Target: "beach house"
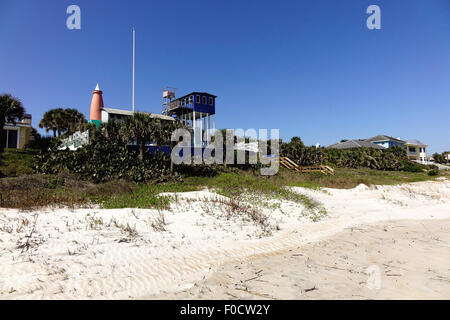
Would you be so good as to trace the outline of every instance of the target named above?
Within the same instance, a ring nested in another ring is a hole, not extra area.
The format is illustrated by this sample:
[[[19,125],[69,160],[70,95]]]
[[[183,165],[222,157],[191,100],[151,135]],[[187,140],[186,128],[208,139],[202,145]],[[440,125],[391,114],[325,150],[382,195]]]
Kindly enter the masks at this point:
[[[8,148],[15,149],[20,149],[24,148],[26,144],[27,144],[31,137],[32,127],[31,122],[32,124],[32,116],[29,114],[25,114],[23,118],[15,123],[16,124],[10,123],[5,123],[3,130],[4,147]]]
[[[414,139],[415,140],[410,140],[406,141],[405,146],[405,147],[407,154],[408,159],[417,161],[423,163],[427,162],[428,160],[426,151],[427,145],[419,141]]]

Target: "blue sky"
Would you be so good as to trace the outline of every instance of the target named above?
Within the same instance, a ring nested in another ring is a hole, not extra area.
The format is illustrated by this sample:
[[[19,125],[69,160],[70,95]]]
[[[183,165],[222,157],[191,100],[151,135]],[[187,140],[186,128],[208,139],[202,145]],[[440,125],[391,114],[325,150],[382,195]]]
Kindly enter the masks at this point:
[[[450,148],[450,0],[408,0],[252,1],[248,0],[206,1],[126,1],[0,0],[0,93],[10,93],[20,98],[28,112],[32,114],[35,128],[46,109],[58,107],[75,107],[88,117],[92,91],[98,81],[104,93],[104,106],[131,109],[131,30],[134,25],[137,31],[136,107],[140,110],[157,113],[161,111],[161,88],[168,85],[178,88],[178,96],[193,91],[206,91],[217,95],[216,128],[279,128],[281,137],[286,140],[298,135],[309,145],[317,144],[328,145],[342,139],[365,138],[380,134],[419,140],[430,145],[429,150],[441,152]],[[66,9],[71,3],[81,7],[81,30],[67,30],[66,25]],[[369,30],[366,26],[366,9],[371,3],[381,7],[381,30]]]

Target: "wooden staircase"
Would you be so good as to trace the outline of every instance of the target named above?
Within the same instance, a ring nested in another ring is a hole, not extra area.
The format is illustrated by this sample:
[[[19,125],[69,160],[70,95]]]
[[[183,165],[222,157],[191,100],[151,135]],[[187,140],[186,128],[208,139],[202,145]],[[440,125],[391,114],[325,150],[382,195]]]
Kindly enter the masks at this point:
[[[287,157],[278,157],[280,158],[276,158],[272,159],[275,161],[279,161],[280,165],[288,169],[298,172],[302,173],[315,172],[320,172],[326,174],[334,175],[334,171],[331,167],[323,165],[305,166],[300,166],[298,165],[293,161]]]

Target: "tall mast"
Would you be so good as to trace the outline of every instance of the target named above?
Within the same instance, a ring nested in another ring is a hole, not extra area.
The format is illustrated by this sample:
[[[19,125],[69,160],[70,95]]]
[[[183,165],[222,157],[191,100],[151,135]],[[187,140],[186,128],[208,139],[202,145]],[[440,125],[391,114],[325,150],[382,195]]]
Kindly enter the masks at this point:
[[[135,109],[135,29],[133,26],[133,72],[132,89],[132,110],[134,113]]]

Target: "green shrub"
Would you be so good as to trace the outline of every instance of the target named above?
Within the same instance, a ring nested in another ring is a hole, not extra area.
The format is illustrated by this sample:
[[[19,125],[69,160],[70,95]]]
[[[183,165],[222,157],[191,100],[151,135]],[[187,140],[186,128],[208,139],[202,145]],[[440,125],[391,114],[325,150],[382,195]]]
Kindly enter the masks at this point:
[[[438,175],[438,171],[433,169],[431,170],[429,170],[427,174],[429,175],[427,176],[436,176]]]
[[[388,171],[397,171],[404,170],[405,166],[407,171],[416,169],[406,158],[406,151],[400,147],[393,147],[385,150],[361,147],[359,148],[340,150],[342,149],[307,147],[300,141],[292,139],[290,143],[282,143],[280,152],[281,156],[288,157],[299,165],[303,166],[329,164],[338,167],[355,168],[367,168]]]
[[[280,149],[280,155],[284,157],[288,157],[299,165],[304,166],[315,165],[319,165],[325,163],[326,157],[324,149],[317,148],[313,147],[306,147],[301,143],[291,141],[290,143],[282,143]]]
[[[403,166],[402,171],[411,172],[422,172],[424,168],[424,166],[420,164],[413,162],[409,160],[402,160],[402,164]]]
[[[56,174],[60,172],[66,171],[77,176],[82,179],[92,181],[97,183],[115,179],[123,179],[136,182],[164,182],[178,177],[173,176],[170,171],[170,159],[166,156],[162,154],[152,155],[146,151],[143,163],[140,161],[136,153],[127,149],[126,146],[110,143],[104,143],[100,141],[95,141],[90,144],[76,150],[76,151],[52,149],[50,152],[42,152],[36,156],[36,162],[35,169],[37,173],[52,174]]]
[[[45,137],[37,136],[32,140],[31,140],[25,145],[25,149],[30,149],[35,150],[46,151],[50,149],[55,146],[58,142],[58,140],[59,139],[48,136]]]

